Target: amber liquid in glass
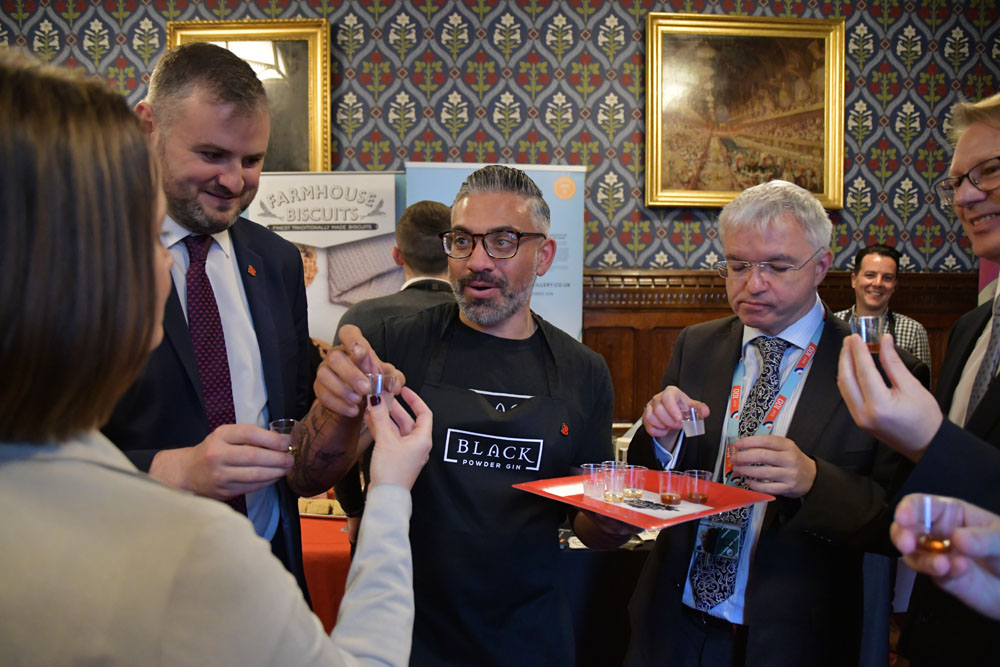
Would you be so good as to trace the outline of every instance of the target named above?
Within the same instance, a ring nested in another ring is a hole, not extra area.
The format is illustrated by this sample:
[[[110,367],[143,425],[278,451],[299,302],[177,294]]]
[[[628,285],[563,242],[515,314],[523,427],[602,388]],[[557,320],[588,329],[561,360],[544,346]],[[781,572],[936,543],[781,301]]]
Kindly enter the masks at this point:
[[[665,505],[676,505],[680,504],[681,500],[680,494],[668,492],[661,492],[660,497],[661,503]]]
[[[926,552],[935,553],[948,553],[951,549],[950,538],[941,538],[931,535],[921,535],[917,541],[918,549]]]
[[[704,504],[707,500],[707,494],[700,493],[696,492],[692,492],[688,494],[689,500],[694,503],[699,504]]]

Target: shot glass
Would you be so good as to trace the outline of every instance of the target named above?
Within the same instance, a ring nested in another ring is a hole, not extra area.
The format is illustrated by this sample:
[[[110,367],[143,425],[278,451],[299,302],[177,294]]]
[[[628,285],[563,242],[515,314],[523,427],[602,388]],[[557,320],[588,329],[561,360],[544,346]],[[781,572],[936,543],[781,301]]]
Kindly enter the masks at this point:
[[[699,415],[696,407],[691,407],[683,413],[682,422],[682,426],[685,437],[691,437],[704,435],[705,429],[704,420]]]
[[[291,436],[292,433],[295,426],[298,422],[294,419],[285,418],[273,420],[269,423],[269,430],[278,433],[282,435]],[[289,438],[288,453],[295,454],[297,450],[291,443]]]
[[[961,506],[953,499],[945,497],[926,494],[916,494],[917,545],[920,550],[935,553],[948,553],[951,549],[951,537],[955,529],[959,527],[961,518]]]
[[[642,498],[645,484],[645,478],[647,471],[647,467],[636,465],[625,465],[625,477],[624,498]]]
[[[690,502],[698,504],[705,504],[708,499],[709,482],[711,481],[713,474],[711,471],[703,470],[688,470],[683,473],[687,478],[687,482],[686,497]]]
[[[367,396],[380,395],[384,401],[387,401],[386,407],[391,409],[394,396],[393,392],[394,386],[394,377],[389,374],[368,374],[370,388]]]
[[[602,464],[590,463],[580,465],[583,477],[583,492],[585,497],[602,500],[604,492],[604,469]]]
[[[685,474],[666,471],[658,472],[660,501],[664,505],[679,505],[686,488],[687,481]]]
[[[624,500],[626,465],[612,461],[602,463],[604,482],[604,488],[603,497],[606,502],[619,503]]]
[[[850,324],[852,332],[858,334],[867,345],[870,353],[878,353],[879,343],[882,336],[885,332],[885,319],[881,316],[856,316],[850,320]]]

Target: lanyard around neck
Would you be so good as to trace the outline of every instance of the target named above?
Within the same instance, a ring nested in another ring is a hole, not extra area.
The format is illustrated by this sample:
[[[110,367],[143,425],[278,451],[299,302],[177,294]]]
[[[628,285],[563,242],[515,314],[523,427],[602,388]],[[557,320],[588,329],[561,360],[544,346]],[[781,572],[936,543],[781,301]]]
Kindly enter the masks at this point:
[[[814,357],[823,331],[824,321],[820,321],[813,333],[810,342],[805,350],[801,354],[792,371],[782,384],[777,395],[769,409],[767,414],[758,426],[754,434],[757,435],[770,433],[778,416],[795,390]],[[731,442],[738,439],[738,427],[743,379],[745,372],[745,351],[735,370],[731,389],[729,419],[727,425],[727,440]]]
[[[807,348],[803,351],[790,374],[782,384],[777,395],[764,418],[753,435],[770,434],[779,415],[798,385],[814,357],[821,337],[826,315],[816,327]],[[722,475],[724,483],[734,484],[739,482],[732,474],[731,454],[729,444],[739,439],[738,428],[742,390],[742,382],[745,371],[745,351],[734,373],[730,398],[729,412],[722,466],[723,471]]]

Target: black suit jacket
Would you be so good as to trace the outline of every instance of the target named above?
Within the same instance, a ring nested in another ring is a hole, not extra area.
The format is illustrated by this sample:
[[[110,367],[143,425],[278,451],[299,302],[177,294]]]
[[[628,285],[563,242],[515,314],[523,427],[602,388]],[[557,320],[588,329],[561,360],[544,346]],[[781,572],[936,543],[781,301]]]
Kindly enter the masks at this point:
[[[454,295],[449,282],[434,278],[422,278],[413,281],[404,289],[385,296],[364,300],[349,308],[342,316],[338,324],[338,329],[347,324],[355,324],[364,333],[389,317],[411,314],[433,306],[454,301]],[[339,342],[335,337],[334,344]]]
[[[260,348],[270,418],[301,418],[307,412],[311,399],[311,382],[307,312],[302,263],[297,248],[265,228],[241,217],[229,230]],[[196,445],[210,433],[203,402],[203,393],[188,327],[176,290],[172,289],[166,305],[164,317],[164,340],[151,355],[146,368],[118,403],[110,419],[102,430],[141,470],[148,471],[153,456],[160,450]],[[283,479],[276,484],[280,514],[279,529],[272,544],[274,551],[295,576],[308,599],[302,564],[300,528],[296,495]]]
[[[874,542],[902,459],[856,426],[839,394],[835,379],[842,339],[851,333],[848,325],[827,310],[824,330],[786,436],[817,463],[817,475],[811,491],[802,499],[778,498],[767,506],[748,581],[744,621],[748,626],[747,665],[857,665],[861,634],[863,549]],[[743,324],[734,316],[689,327],[680,333],[662,384],[679,386],[689,395],[707,403],[711,409],[704,436],[685,442],[677,469],[714,469],[733,375],[741,352]],[[633,635],[627,660],[630,665],[664,665],[668,659],[672,633],[678,623],[697,522],[690,522],[661,532],[636,589],[630,607]],[[641,428],[629,448],[629,459],[659,469],[648,434]],[[930,369],[907,354],[906,363],[926,385]]]
[[[901,494],[919,492],[955,496],[1000,514],[1000,380],[994,377],[979,405],[968,418],[964,430],[946,419],[903,487]],[[906,625],[900,641],[900,653],[910,658],[912,665],[978,665],[993,664],[997,661],[994,640],[1000,633],[1000,624],[976,613],[952,596],[941,590],[926,576],[917,576],[911,598]],[[964,367],[981,333],[990,322],[992,303],[988,302],[962,316],[952,330],[937,387],[937,398],[946,415]]]

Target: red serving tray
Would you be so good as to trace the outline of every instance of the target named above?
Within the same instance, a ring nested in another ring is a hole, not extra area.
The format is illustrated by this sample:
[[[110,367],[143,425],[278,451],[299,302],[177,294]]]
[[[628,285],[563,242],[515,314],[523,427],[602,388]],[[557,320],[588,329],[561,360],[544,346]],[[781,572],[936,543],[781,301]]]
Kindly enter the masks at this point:
[[[610,503],[584,496],[582,492],[583,475],[530,481],[511,485],[515,488],[601,514],[646,530],[656,530],[760,502],[774,501],[774,496],[739,487],[709,482],[708,501],[704,504],[704,508],[667,518],[655,516],[633,509],[623,503]],[[659,480],[655,474],[646,474],[645,489],[659,496]],[[564,487],[579,484],[581,492],[565,495]],[[690,510],[703,506],[690,504],[685,499],[680,507]]]

